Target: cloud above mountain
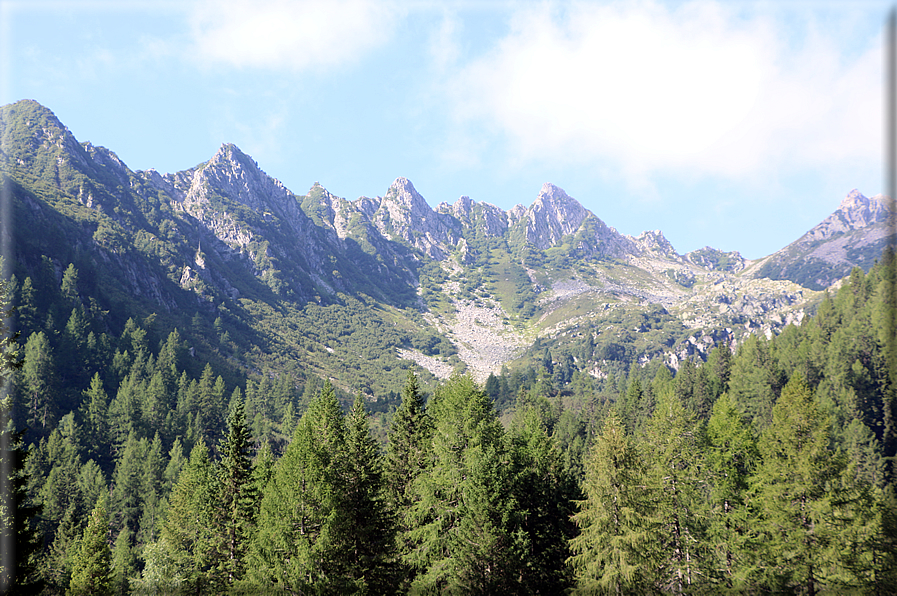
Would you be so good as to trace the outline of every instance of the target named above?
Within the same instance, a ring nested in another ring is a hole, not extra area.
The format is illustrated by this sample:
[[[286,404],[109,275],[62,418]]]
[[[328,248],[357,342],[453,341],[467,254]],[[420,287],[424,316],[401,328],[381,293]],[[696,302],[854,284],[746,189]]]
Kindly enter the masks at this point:
[[[881,52],[878,48],[857,54],[844,51],[851,40],[833,38],[826,24],[805,23],[800,38],[784,31],[781,20],[756,12],[745,15],[745,4],[696,2],[679,5],[640,3],[523,4],[514,14],[509,31],[486,52],[458,66],[445,83],[459,121],[506,136],[515,158],[525,161],[593,161],[632,177],[688,172],[687,176],[747,177],[785,167],[822,167],[881,159]]]
[[[371,0],[331,0],[327,2],[284,0],[204,0],[194,4],[190,13],[191,32],[195,50],[200,59],[238,68],[258,68],[276,70],[299,71],[341,65],[355,59],[361,54],[387,41],[399,12],[393,4]]]

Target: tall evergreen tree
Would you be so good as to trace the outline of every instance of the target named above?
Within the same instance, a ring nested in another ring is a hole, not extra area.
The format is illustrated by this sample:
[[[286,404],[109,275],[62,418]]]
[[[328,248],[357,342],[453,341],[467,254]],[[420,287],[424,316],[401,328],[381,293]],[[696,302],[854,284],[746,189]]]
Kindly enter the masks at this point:
[[[8,411],[8,403],[0,403],[0,470],[3,482],[0,486],[0,528],[3,532],[2,543],[3,556],[0,560],[0,593],[13,595],[35,593],[42,587],[38,571],[38,558],[41,542],[36,522],[42,508],[29,497],[27,488],[29,479],[26,469],[26,459],[30,456],[22,440],[25,431],[12,432],[10,421],[4,414]]]
[[[89,388],[83,392],[83,402],[81,408],[81,417],[84,422],[85,430],[85,443],[88,448],[88,456],[95,460],[108,470],[111,466],[111,455],[108,448],[110,437],[108,419],[108,397],[99,373],[95,373],[90,382]]]
[[[681,593],[690,590],[706,573],[707,562],[706,543],[703,538],[703,507],[706,503],[707,489],[704,466],[694,429],[694,419],[674,393],[659,394],[656,410],[648,424],[646,440],[644,444],[648,483],[654,498],[654,515],[656,546],[660,563],[656,580],[656,588]]]
[[[27,415],[26,423],[28,427],[35,430],[40,429],[47,432],[55,422],[56,414],[52,398],[56,383],[56,369],[53,353],[49,340],[43,330],[30,335],[24,348],[25,363],[21,371],[21,383]]]
[[[418,571],[410,590],[414,592],[433,592],[485,594],[492,593],[514,593],[519,591],[520,566],[528,545],[525,533],[520,531],[520,521],[513,495],[508,453],[505,448],[502,428],[495,416],[489,397],[479,389],[469,376],[452,378],[438,389],[431,404],[435,425],[433,437],[433,466],[413,482],[416,499],[409,516],[413,526],[408,535],[415,547],[404,559]]]
[[[706,428],[704,450],[710,476],[711,489],[708,534],[713,550],[709,564],[708,579],[718,582],[730,589],[746,587],[746,575],[750,558],[749,554],[754,547],[750,542],[751,511],[748,507],[748,495],[749,479],[760,457],[750,427],[745,423],[743,414],[737,409],[732,399],[725,392],[716,402]]]
[[[575,533],[575,526],[571,519],[575,500],[580,496],[576,482],[568,470],[556,441],[549,436],[536,410],[529,408],[517,413],[506,436],[511,463],[514,500],[521,518],[520,530],[526,534],[528,550],[522,559],[520,585],[521,592],[532,594],[553,594],[569,586],[572,577],[566,561],[570,554],[568,542]]]
[[[267,485],[259,513],[257,534],[251,550],[248,581],[259,588],[304,593],[326,590],[335,592],[351,590],[353,586],[340,573],[340,560],[343,555],[339,532],[344,523],[343,496],[344,459],[346,431],[344,418],[332,387],[328,380],[298,424],[292,440],[283,456],[277,463],[274,476]]]
[[[104,508],[99,504],[92,512],[80,543],[80,547],[74,561],[69,589],[69,593],[73,596],[111,596],[113,592],[113,583],[111,563],[111,552],[108,544],[109,522]]]
[[[606,418],[601,433],[597,436],[586,461],[586,473],[583,489],[586,498],[579,502],[579,512],[572,517],[581,532],[571,540],[570,547],[573,554],[569,560],[575,576],[577,594],[642,594],[650,591],[655,562],[650,558],[656,550],[651,544],[654,539],[651,521],[653,507],[650,494],[646,489],[647,481],[640,455],[626,434],[622,421],[613,413]]]
[[[212,531],[214,472],[206,445],[201,441],[192,449],[189,461],[182,471],[171,493],[166,517],[158,544],[166,550],[158,554],[162,567],[173,569],[178,584],[198,593],[208,586],[208,575],[213,556],[214,546]]]
[[[363,395],[358,393],[346,421],[347,429],[345,451],[344,506],[345,516],[342,529],[346,559],[343,573],[354,583],[353,591],[357,594],[384,594],[393,591],[396,579],[395,568],[395,533],[393,519],[388,508],[379,447],[371,435]]]
[[[212,523],[216,546],[212,571],[212,583],[220,589],[231,586],[242,577],[245,569],[245,558],[255,519],[255,503],[258,497],[251,476],[252,472],[250,435],[246,425],[243,402],[239,400],[230,412],[227,423],[228,433],[219,446],[221,457],[216,476]]]
[[[830,427],[827,418],[821,413],[810,389],[801,375],[795,375],[789,380],[772,412],[772,422],[759,440],[762,463],[753,479],[756,503],[761,509],[761,540],[757,543],[763,546],[757,566],[761,575],[760,581],[773,589],[803,590],[812,596],[825,584],[832,565],[837,565],[831,550],[833,536],[824,519],[831,513],[831,496],[829,488],[839,472],[841,461],[830,449]]]

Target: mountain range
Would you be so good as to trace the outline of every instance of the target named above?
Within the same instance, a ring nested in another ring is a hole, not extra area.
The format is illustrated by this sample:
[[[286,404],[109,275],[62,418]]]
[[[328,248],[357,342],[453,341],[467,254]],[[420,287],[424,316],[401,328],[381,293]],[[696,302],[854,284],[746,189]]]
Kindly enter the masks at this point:
[[[5,232],[16,279],[44,277],[59,284],[69,263],[79,271],[79,293],[114,333],[131,316],[184,330],[195,351],[245,371],[302,369],[342,380],[373,396],[382,385],[380,374],[396,376],[414,363],[438,378],[466,369],[481,381],[507,367],[548,355],[557,362],[568,357],[578,369],[598,378],[629,364],[660,358],[675,369],[683,359],[698,358],[720,342],[738,343],[749,333],[773,334],[811,313],[825,290],[859,266],[868,270],[893,238],[888,198],[851,191],[832,215],[782,250],[754,261],[709,247],[680,255],[659,230],[624,236],[554,184],[545,183],[529,206],[519,204],[508,211],[465,197],[432,208],[407,178],[397,178],[382,196],[346,200],[317,183],[305,194],[293,193],[233,144],[224,144],[208,161],[176,173],[131,170],[109,149],[78,141],[48,108],[28,99],[0,108],[3,185]]]

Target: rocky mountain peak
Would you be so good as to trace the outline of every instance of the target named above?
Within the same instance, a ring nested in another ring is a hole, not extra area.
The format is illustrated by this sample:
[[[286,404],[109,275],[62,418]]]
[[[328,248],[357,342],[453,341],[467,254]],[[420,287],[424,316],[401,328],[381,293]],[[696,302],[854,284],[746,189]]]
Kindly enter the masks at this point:
[[[678,258],[679,256],[671,243],[665,237],[661,230],[651,230],[643,232],[633,240],[641,250],[650,252],[669,257]]]
[[[589,213],[578,201],[568,196],[564,190],[550,183],[544,183],[537,198],[526,212],[526,239],[541,250],[554,245],[564,236],[575,232],[580,226]]]
[[[459,219],[469,218],[474,202],[466,195],[462,195],[451,207],[451,211],[453,215]]]
[[[379,207],[371,218],[374,224],[382,234],[393,239],[400,238],[435,259],[444,260],[460,236],[457,220],[448,215],[434,211],[407,178],[400,177],[395,180],[381,200]]]
[[[803,244],[829,239],[835,236],[870,226],[887,220],[888,210],[886,206],[887,198],[882,195],[878,195],[872,198],[867,197],[854,188],[841,202],[837,210],[801,238],[796,242]]]
[[[882,194],[869,198],[860,193],[857,189],[853,189],[841,202],[836,213],[840,213],[844,222],[853,229],[864,227],[876,222],[885,220],[886,215],[885,198]]]
[[[58,170],[58,165],[68,162],[77,170],[89,176],[96,173],[95,167],[86,151],[70,131],[56,116],[52,111],[34,100],[22,100],[11,104],[0,107],[0,135],[4,140],[4,146],[0,152],[4,159],[12,160],[9,166],[25,168],[33,173],[49,166]],[[38,152],[53,155],[56,159],[42,164],[34,164],[34,157]],[[58,180],[64,187],[66,181]]]
[[[381,203],[381,208],[385,208],[389,213],[391,218],[403,220],[409,215],[413,218],[424,218],[434,213],[427,202],[416,190],[410,180],[400,176],[391,185]]]
[[[279,181],[269,176],[261,170],[256,162],[233,144],[223,144],[212,158],[202,167],[198,169],[194,182],[194,189],[198,183],[213,189],[219,194],[235,200],[256,211],[263,211],[267,208],[282,207],[278,203],[292,199],[292,193]]]

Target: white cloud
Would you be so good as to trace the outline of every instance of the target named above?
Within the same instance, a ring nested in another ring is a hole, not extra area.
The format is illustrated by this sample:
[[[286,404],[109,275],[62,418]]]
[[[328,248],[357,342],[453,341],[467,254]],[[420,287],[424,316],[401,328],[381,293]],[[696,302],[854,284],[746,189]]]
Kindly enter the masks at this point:
[[[354,60],[362,53],[383,43],[390,35],[397,13],[392,4],[373,0],[331,0],[324,2],[312,0],[203,0],[194,7],[191,18],[192,34],[198,59],[239,67],[299,70],[330,67]]]
[[[838,39],[806,25],[800,39],[787,35],[781,21],[758,13],[746,18],[728,5],[706,2],[669,6],[645,1],[637,4],[605,4],[525,5],[512,20],[510,32],[479,58],[458,68],[445,87],[453,99],[457,117],[476,126],[486,123],[508,138],[516,158],[526,161],[598,163],[635,181],[650,174],[671,174],[689,177],[708,175],[742,179],[780,168],[814,168],[881,160],[881,49],[856,52],[846,42],[869,48],[869,39]]]

